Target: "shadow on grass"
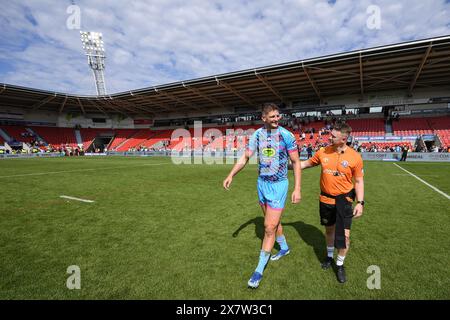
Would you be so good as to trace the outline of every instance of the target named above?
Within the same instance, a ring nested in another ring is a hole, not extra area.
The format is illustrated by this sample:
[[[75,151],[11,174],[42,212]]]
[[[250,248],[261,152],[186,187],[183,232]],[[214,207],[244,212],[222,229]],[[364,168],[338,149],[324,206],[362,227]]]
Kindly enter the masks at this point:
[[[240,232],[241,231],[247,227],[253,224],[255,228],[255,234],[261,241],[262,242],[264,238],[264,218],[260,216],[254,218],[249,220],[240,226],[237,230],[233,232],[232,237],[237,237]],[[279,244],[275,244],[276,247]]]
[[[324,235],[319,229],[312,225],[299,221],[295,222],[287,223],[282,223],[283,228],[289,227],[293,227],[297,232],[299,236],[307,245],[312,247],[319,262],[321,262],[326,255],[326,243]],[[256,217],[249,220],[240,226],[237,230],[233,232],[232,236],[237,237],[242,230],[251,225],[254,225],[255,230],[255,234],[262,242],[264,237],[264,217]],[[279,247],[277,243],[275,243],[275,248],[279,251]]]
[[[317,258],[320,263],[326,255],[326,244],[325,237],[322,231],[321,231],[316,227],[312,225],[305,223],[301,221],[295,221],[297,222],[286,223],[282,223],[283,227],[292,226],[297,232],[299,236],[307,245],[312,247]]]

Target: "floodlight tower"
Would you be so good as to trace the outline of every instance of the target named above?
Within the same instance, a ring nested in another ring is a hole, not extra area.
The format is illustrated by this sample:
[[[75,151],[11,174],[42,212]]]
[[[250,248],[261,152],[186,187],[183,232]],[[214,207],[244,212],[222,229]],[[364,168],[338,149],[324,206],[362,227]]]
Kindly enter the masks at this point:
[[[92,70],[94,75],[96,85],[97,95],[107,95],[106,91],[104,75],[105,63],[105,53],[104,44],[102,38],[102,33],[96,32],[88,32],[80,31],[83,48],[88,58],[88,63]]]

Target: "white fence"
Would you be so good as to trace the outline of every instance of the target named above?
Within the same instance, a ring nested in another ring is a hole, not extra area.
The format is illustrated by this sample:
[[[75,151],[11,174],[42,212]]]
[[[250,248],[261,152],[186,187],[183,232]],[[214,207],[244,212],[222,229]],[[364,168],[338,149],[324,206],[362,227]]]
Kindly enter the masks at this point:
[[[0,159],[4,159],[21,158],[31,158],[46,157],[44,158],[53,157],[60,157],[65,156],[59,153],[37,153],[33,154],[0,154]]]
[[[421,153],[409,152],[406,161],[417,162],[450,162],[450,153]],[[397,152],[364,152],[361,153],[363,160],[386,161],[398,161],[401,157],[401,153]],[[86,154],[86,156],[171,156],[170,152],[108,152],[107,154],[103,153],[97,154]],[[58,153],[38,153],[36,154],[0,154],[0,159],[21,158],[59,157],[65,156]],[[200,157],[204,156],[211,157],[237,158],[242,153],[234,153],[210,152],[206,155],[201,153],[194,153],[185,152],[177,156],[188,157],[195,156]],[[307,153],[301,153],[301,159],[304,160],[307,158]]]
[[[450,153],[423,153],[409,152],[406,161],[414,161],[418,162],[422,161],[427,162],[450,162]],[[395,161],[400,160],[402,154],[398,152],[365,152],[361,153],[363,160],[369,160],[390,161]]]

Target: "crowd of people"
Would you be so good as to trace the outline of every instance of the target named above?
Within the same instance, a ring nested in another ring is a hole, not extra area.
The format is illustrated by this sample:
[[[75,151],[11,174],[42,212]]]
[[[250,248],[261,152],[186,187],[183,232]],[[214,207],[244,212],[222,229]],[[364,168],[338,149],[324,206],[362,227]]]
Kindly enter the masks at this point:
[[[4,148],[5,147],[0,148],[0,154],[42,154],[57,153],[61,155],[68,156],[84,156],[85,152],[82,146],[72,146],[68,144],[62,144],[58,146],[55,146],[51,144],[45,145],[36,141],[24,143],[26,146],[18,147],[11,147],[10,149]]]
[[[345,117],[338,117],[330,112],[322,116],[308,116],[298,117],[294,115],[287,115],[279,123],[295,134],[298,134],[298,141],[299,151],[311,154],[329,145],[329,134],[336,123],[345,121]],[[169,139],[162,142],[153,147],[141,146],[130,147],[127,152],[163,152],[170,151],[174,148],[186,151],[192,150],[195,148],[205,151],[227,152],[232,151],[238,151],[244,148],[248,137],[254,130],[235,130],[232,136],[227,135],[224,140],[224,144],[223,149],[220,144],[214,143],[215,137],[207,137],[211,142],[207,144],[201,143],[200,147],[194,147],[196,141],[191,141],[191,146],[187,142],[185,146],[181,147]],[[20,134],[25,138],[32,138],[31,142],[26,143],[26,148],[19,147],[19,142],[17,142],[17,146],[10,151],[0,147],[0,153],[11,153],[15,154],[26,153],[48,153],[57,152],[69,156],[73,156],[84,155],[83,146],[77,147],[72,146],[67,143],[56,147],[49,144],[48,146],[42,139],[30,132],[24,132]],[[450,147],[440,146],[434,145],[428,148],[423,146],[400,143],[389,143],[363,142],[359,143],[356,139],[353,143],[353,147],[360,152],[402,152],[406,147],[409,152],[450,152]],[[94,150],[94,152],[103,152],[103,150]],[[232,128],[235,129],[233,124]]]
[[[157,152],[170,151],[170,149],[165,146],[159,147],[153,147],[140,146],[136,147],[130,147],[128,150],[128,152]]]
[[[450,152],[450,147],[446,148],[444,146],[440,146],[434,145],[429,148],[420,146],[418,145],[414,146],[409,143],[405,144],[401,144],[389,143],[388,144],[369,142],[358,144],[357,141],[353,147],[359,151],[357,152],[404,152],[405,149],[409,152],[433,152],[435,153]]]
[[[358,152],[402,152],[406,149],[408,152],[412,152],[413,150],[412,146],[409,144],[395,144],[397,145],[390,144],[368,143],[364,143],[360,144],[354,144],[355,150],[356,148]]]
[[[162,152],[174,150],[189,152],[189,151],[218,152],[231,152],[244,150],[248,142],[247,129],[239,133],[235,132],[235,135],[225,137],[223,149],[220,144],[214,144],[214,137],[209,144],[202,144],[196,147],[194,140],[186,141],[180,140],[179,143],[185,143],[180,147],[177,142],[168,143],[156,148],[141,146],[129,148],[128,152],[150,152],[155,151]],[[393,143],[359,142],[356,140],[352,143],[352,147],[359,152],[395,152],[400,153],[406,150],[409,152],[450,152],[450,148],[434,146],[428,149],[414,146],[410,143]],[[319,130],[319,134],[315,140],[310,140],[306,143],[302,143],[305,139],[305,133],[299,136],[298,146],[299,152],[308,154],[308,159],[316,152],[330,145],[328,133],[330,129],[326,127]],[[169,148],[169,145],[174,146]]]
[[[158,146],[149,147],[145,146],[130,147],[128,150],[128,152],[161,152],[170,151],[169,146],[171,142],[170,140],[163,140],[165,141],[161,141],[161,143],[158,143]]]

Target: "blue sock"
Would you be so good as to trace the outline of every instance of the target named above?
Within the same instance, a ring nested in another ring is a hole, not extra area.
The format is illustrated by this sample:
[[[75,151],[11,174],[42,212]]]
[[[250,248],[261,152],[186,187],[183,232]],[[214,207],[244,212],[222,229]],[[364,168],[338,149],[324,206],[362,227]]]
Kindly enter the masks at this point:
[[[279,245],[282,251],[283,250],[288,250],[289,248],[288,246],[284,235],[283,235],[276,237],[276,240]]]
[[[263,250],[261,250],[260,254],[259,261],[258,265],[255,271],[261,273],[259,274],[263,274],[264,269],[269,259],[270,255],[270,253]]]

